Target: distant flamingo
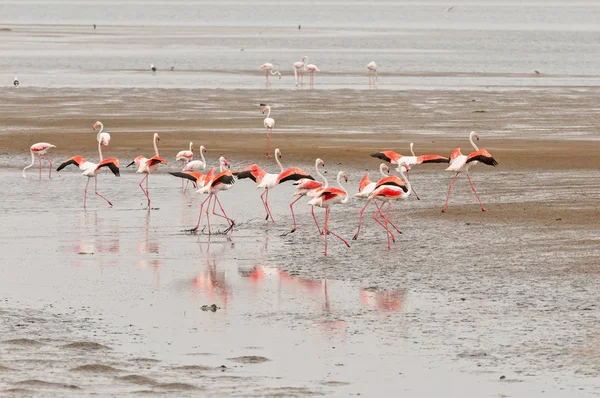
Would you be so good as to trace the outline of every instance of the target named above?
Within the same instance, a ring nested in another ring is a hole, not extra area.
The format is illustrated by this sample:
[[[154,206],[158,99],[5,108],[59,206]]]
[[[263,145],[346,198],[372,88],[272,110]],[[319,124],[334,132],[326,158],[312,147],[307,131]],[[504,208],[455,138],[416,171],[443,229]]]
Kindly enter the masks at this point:
[[[300,79],[300,84],[302,88],[303,85],[304,67],[305,66],[307,61],[308,61],[308,57],[304,56],[301,61],[298,61],[293,64],[294,69],[295,81],[295,85],[297,89],[298,87],[298,82]]]
[[[186,165],[191,161],[192,161],[194,154],[193,149],[194,151],[193,142],[189,142],[189,150],[183,150],[178,152],[176,156],[176,161],[180,162],[181,163],[182,171],[184,170]],[[182,190],[185,196],[188,181],[186,181],[186,187],[184,190],[184,182],[182,179]]]
[[[396,186],[403,183],[397,177],[393,176],[392,177],[388,176],[389,168],[386,164],[380,164],[380,172],[383,177],[375,183],[370,180],[367,173],[360,182],[359,193],[353,195],[358,198],[366,198],[368,199],[359,214],[359,222],[357,231],[352,240],[357,240],[360,232],[363,218],[363,214],[366,209],[372,200],[371,195],[375,189],[385,185]],[[382,226],[384,226],[377,217],[380,212],[381,207],[375,202],[377,210],[374,217],[375,221]],[[410,167],[406,165],[405,160],[400,160],[399,171],[403,171]],[[403,233],[391,222],[389,223],[395,228],[398,233]]]
[[[371,62],[366,65],[366,66],[369,71],[369,87],[377,87],[378,83],[377,74],[377,66],[375,62],[371,60]]]
[[[98,147],[100,162],[96,164],[88,161],[81,156],[77,155],[69,159],[58,166],[57,171],[60,171],[67,166],[73,164],[78,166],[84,176],[88,177],[84,191],[84,209],[86,208],[87,198],[87,190],[91,178],[94,178],[95,182],[94,189],[95,187],[95,194],[99,196],[107,202],[112,208],[113,204],[111,202],[98,192],[97,183],[97,177],[101,168],[107,167],[112,171],[115,176],[119,177],[120,175],[118,159],[114,158],[103,159],[102,148],[102,142],[101,139],[98,143]]]
[[[395,242],[395,238],[392,232],[389,231],[388,224],[391,224],[397,231],[401,233],[389,220],[389,212],[392,200],[407,199],[411,193],[411,185],[401,168],[400,167],[399,172],[401,176],[401,180],[395,176],[384,179],[378,185],[368,198],[370,199],[374,199],[389,203],[385,216],[381,211],[382,206],[378,207],[378,213],[383,219],[385,223],[381,225],[385,228],[388,242],[388,248],[391,248],[390,239]],[[385,183],[387,179],[395,181],[393,184]],[[381,224],[377,219],[375,214],[374,219]]]
[[[202,144],[199,149],[200,155],[202,160],[192,160],[187,163],[183,168],[182,171],[192,171],[205,170],[207,165],[206,166],[206,161],[204,155],[206,151],[206,146],[205,148]]]
[[[225,219],[229,225],[227,229],[223,232],[226,233],[232,231],[235,224],[234,220],[233,220],[227,216],[221,203],[218,197],[218,192],[231,189],[235,181],[231,171],[229,170],[223,170],[201,188],[197,192],[210,195],[201,203],[200,212],[197,225],[189,232],[194,232],[198,230],[201,222],[203,208],[206,202],[208,202],[206,209],[206,213],[208,229],[208,233],[210,234],[210,221],[209,210],[212,198],[214,200],[212,214]],[[218,204],[222,214],[218,214],[216,211],[216,204]],[[223,164],[229,166],[229,162],[223,158]]]
[[[322,183],[311,178],[303,178],[297,181],[294,185],[296,185],[296,190],[293,195],[298,197],[289,204],[294,224],[293,228],[289,233],[295,232],[297,228],[296,220],[293,208],[294,204],[304,196],[315,197],[321,189],[328,188],[328,181],[320,172],[318,167],[320,165],[324,167],[325,163],[321,158],[316,158],[315,165],[316,173],[323,181]],[[312,216],[319,231],[320,235],[322,232],[315,215],[314,210],[314,206],[312,206]]]
[[[493,158],[491,154],[484,149],[480,150],[474,142],[473,138],[479,140],[479,136],[473,131],[469,134],[469,140],[475,151],[466,156],[461,153],[460,148],[455,149],[450,156],[450,165],[445,171],[454,171],[456,173],[449,186],[446,201],[441,212],[446,212],[452,186],[460,173],[464,171],[466,174],[472,189],[476,197],[480,204],[482,212],[486,210],[483,205],[476,191],[469,174],[469,169],[480,162],[494,167],[498,165],[497,161]]]
[[[309,83],[309,87],[310,89],[314,89],[314,73],[316,72],[320,72],[320,70],[317,66],[313,64],[307,64],[309,65],[304,64],[304,70],[309,72],[309,78],[310,76]]]
[[[323,190],[315,197],[308,202],[309,205],[314,206],[318,206],[326,209],[324,225],[323,226],[323,230],[325,245],[324,255],[327,256],[327,251],[328,235],[331,234],[339,239],[348,247],[350,247],[349,243],[344,239],[329,229],[328,223],[331,209],[331,206],[338,204],[344,204],[348,202],[349,198],[348,193],[341,183],[341,178],[344,178],[347,183],[348,177],[343,171],[339,171],[337,178],[337,181],[339,188],[327,188]]]
[[[47,151],[52,148],[55,148],[56,146],[45,142],[41,142],[34,144],[30,147],[31,159],[31,163],[23,169],[22,173],[22,177],[26,178],[25,171],[29,168],[33,166],[35,162],[35,154],[37,154],[39,159],[39,178],[41,181],[42,165],[42,156],[49,162],[49,178],[51,178],[52,162],[46,154]]]
[[[276,70],[273,70],[274,66],[270,63],[266,63],[260,66],[260,68],[264,70],[265,70],[266,82],[266,86],[268,87],[272,84],[269,80],[269,72],[273,75],[278,75],[278,76],[280,80],[282,76],[280,72]]]
[[[171,175],[192,181],[192,182],[197,189],[201,189],[202,188],[212,181],[215,175],[215,169],[211,168],[206,175],[195,171],[189,171],[185,170],[180,172],[169,172]],[[222,172],[226,170],[230,167],[230,163],[222,155],[219,159],[220,168],[219,172]],[[197,161],[193,161],[192,163]]]
[[[149,174],[157,171],[160,163],[167,165],[167,161],[159,156],[158,148],[157,147],[157,143],[160,139],[158,133],[154,133],[153,140],[155,155],[148,159],[141,155],[139,155],[129,164],[126,166],[128,167],[135,164],[138,168],[136,172],[146,174],[144,178],[141,181],[139,185],[142,190],[147,198],[147,205],[149,210],[150,208],[151,201],[149,196],[148,183]],[[145,190],[142,184],[145,180],[146,182],[146,187]]]
[[[266,156],[270,158],[270,150],[272,131],[275,125],[275,121],[274,119],[270,117],[271,111],[271,107],[265,104],[261,104],[259,105],[263,107],[262,111],[263,115],[266,111],[267,112],[267,116],[264,120],[264,125],[266,129],[267,140],[266,147]]]
[[[108,132],[104,132],[104,128],[103,124],[99,121],[96,121],[93,126],[93,130],[96,130],[97,126],[101,128],[97,134],[97,141],[101,143],[101,145],[106,146],[108,149],[109,143],[110,145],[111,138],[110,134]]]
[[[420,164],[439,163],[448,163],[449,159],[440,155],[432,154],[417,156],[414,154],[413,147],[413,142],[410,145],[412,156],[405,156],[392,151],[382,151],[377,153],[371,154],[371,156],[383,160],[392,164],[398,165],[401,158],[404,162],[407,166],[412,166]],[[420,198],[413,187],[412,191],[417,199],[420,200]],[[408,179],[410,180],[408,171],[411,167],[403,169],[406,173]]]

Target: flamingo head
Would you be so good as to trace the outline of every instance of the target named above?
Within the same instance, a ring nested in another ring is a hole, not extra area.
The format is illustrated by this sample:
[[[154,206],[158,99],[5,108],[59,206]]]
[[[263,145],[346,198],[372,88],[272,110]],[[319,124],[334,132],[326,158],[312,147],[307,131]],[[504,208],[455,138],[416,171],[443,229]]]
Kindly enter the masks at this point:
[[[221,156],[219,159],[220,163],[222,164],[229,169],[230,169],[231,166],[230,163],[225,157]]]
[[[100,121],[96,121],[93,126],[93,130],[97,130],[95,129],[102,124],[101,123]]]
[[[384,168],[389,175],[390,170],[389,166],[385,164],[384,165],[385,166]]]
[[[206,146],[205,148],[202,144],[200,147],[200,151],[202,152],[206,152],[207,151]]]
[[[319,158],[316,160],[318,164],[319,164],[323,167],[325,167],[325,162],[321,159]]]
[[[476,132],[475,134],[475,131],[472,131],[470,134],[477,140],[479,140],[479,136]]]
[[[282,154],[279,148],[276,148],[275,151],[275,155],[279,158],[283,157],[282,156]]]
[[[154,133],[154,138],[157,140],[155,141],[160,141],[160,138],[158,133]]]
[[[262,114],[265,114],[268,110],[269,109],[268,105],[264,104],[261,104],[261,106],[263,106],[262,110]]]
[[[346,173],[345,172],[341,172],[342,174],[343,179],[344,177],[345,182],[348,182],[348,177]]]

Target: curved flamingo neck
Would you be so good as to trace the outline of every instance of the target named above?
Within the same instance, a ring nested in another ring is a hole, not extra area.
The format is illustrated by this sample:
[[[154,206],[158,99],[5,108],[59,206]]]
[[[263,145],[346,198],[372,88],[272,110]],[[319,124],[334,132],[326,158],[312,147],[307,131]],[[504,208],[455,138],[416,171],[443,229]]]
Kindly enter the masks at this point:
[[[280,151],[278,150],[280,149],[276,149],[274,155],[275,159],[277,163],[280,168],[281,172],[284,172],[284,169],[279,159],[279,157],[278,155]]]
[[[193,142],[190,142],[189,145],[189,151],[192,151],[193,149]]]
[[[337,183],[340,189],[345,192],[345,198],[340,202],[343,203],[347,203],[349,200],[349,196],[347,191],[343,185],[342,184],[341,179],[344,174],[343,170],[338,173],[337,179]]]
[[[200,154],[203,164],[203,171],[206,167],[206,163],[204,155],[204,150],[205,150],[204,146],[201,146],[200,149]]]
[[[415,156],[416,158],[416,156],[413,149],[414,145],[411,141],[410,145],[410,149],[412,156]]]
[[[219,159],[220,165],[220,172],[221,172],[225,171],[226,167],[225,169],[225,163],[223,158],[222,157]]]
[[[476,151],[480,150],[479,149],[478,146],[474,143],[473,138],[475,136],[475,132],[471,132],[469,138],[471,144]]]
[[[156,156],[159,156],[159,154],[157,146],[157,142],[158,134],[155,133],[154,135],[153,142],[155,153]]]
[[[328,182],[325,176],[321,174],[321,173],[319,170],[319,160],[321,159],[317,159],[315,163],[316,172],[319,177],[323,180],[323,183],[322,188],[327,188],[328,186]]]
[[[380,172],[384,177],[388,177],[388,174],[383,170],[387,168],[389,170],[388,166],[386,164],[382,163],[380,166]]]
[[[100,136],[102,133],[104,128],[103,123],[99,122],[96,124],[99,124],[100,128],[97,134],[97,140],[100,140]]]
[[[270,106],[266,106],[268,112],[266,118],[269,118],[270,116],[271,110]]]
[[[25,170],[26,170],[34,165],[35,161],[35,155],[33,151],[34,150],[30,150],[31,156],[31,164],[29,165],[24,168],[22,174],[24,178],[25,176]]]
[[[410,195],[412,191],[412,187],[410,182],[403,171],[402,170],[402,165],[399,165],[399,168],[397,169],[400,174],[402,179],[406,185],[408,189],[406,196],[408,196]]]
[[[99,158],[100,162],[104,160],[103,157],[102,151],[101,146],[102,148],[101,141],[102,140],[98,140],[98,146]]]

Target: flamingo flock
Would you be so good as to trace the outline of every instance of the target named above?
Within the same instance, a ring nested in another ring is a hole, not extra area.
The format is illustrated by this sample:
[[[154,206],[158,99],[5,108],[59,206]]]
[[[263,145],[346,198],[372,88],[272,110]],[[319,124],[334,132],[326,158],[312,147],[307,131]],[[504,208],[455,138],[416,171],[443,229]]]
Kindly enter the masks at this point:
[[[260,196],[265,212],[265,220],[276,224],[269,203],[269,192],[279,185],[290,181],[296,186],[289,205],[294,227],[284,235],[296,232],[298,227],[293,205],[304,197],[308,198],[307,205],[311,206],[311,213],[319,234],[324,238],[324,255],[328,256],[328,239],[330,235],[349,248],[351,243],[330,228],[331,211],[334,206],[347,204],[352,197],[367,200],[359,213],[357,230],[352,239],[357,241],[363,224],[363,215],[371,203],[374,208],[373,220],[384,229],[388,249],[397,240],[394,233],[402,234],[401,230],[390,220],[390,209],[393,202],[407,200],[415,192],[408,176],[411,170],[417,165],[443,163],[448,165],[445,170],[455,173],[449,185],[446,200],[441,211],[446,213],[453,184],[461,172],[465,173],[482,211],[486,211],[469,175],[469,169],[479,163],[495,167],[499,164],[487,150],[478,148],[473,139],[479,140],[479,135],[471,131],[469,141],[474,151],[467,155],[463,155],[459,147],[447,157],[436,154],[415,155],[413,142],[410,146],[411,155],[407,156],[388,150],[377,152],[369,156],[383,160],[379,167],[379,180],[370,180],[369,173],[365,174],[358,186],[358,192],[351,195],[344,184],[348,183],[348,176],[343,170],[337,173],[337,187],[331,187],[319,168],[326,165],[320,157],[315,160],[315,174],[321,181],[316,180],[312,175],[298,167],[285,168],[281,162],[282,150],[275,148],[273,158],[277,166],[276,173],[269,173],[256,164],[232,171],[230,162],[222,155],[219,159],[219,170],[212,168],[205,174],[201,173],[208,167],[204,154],[207,148],[200,146],[201,160],[194,160],[193,142],[189,142],[189,149],[178,152],[175,159],[181,162],[181,170],[169,174],[192,183],[198,194],[207,196],[200,205],[197,224],[188,231],[195,232],[200,230],[204,214],[208,234],[216,233],[211,228],[211,215],[221,218],[227,223],[227,227],[219,233],[226,234],[234,232],[235,220],[228,216],[218,195],[222,192],[232,189],[237,181],[248,179],[255,183],[257,189],[262,189]],[[59,172],[70,165],[75,165],[82,171],[82,175],[88,178],[84,189],[83,206],[87,209],[87,192],[90,180],[94,179],[95,194],[107,202],[111,208],[113,203],[98,192],[98,177],[100,170],[107,167],[115,176],[120,177],[119,160],[115,158],[104,158],[102,146],[109,147],[111,136],[103,130],[103,124],[98,121],[92,127],[100,129],[96,137],[99,159],[98,163],[90,162],[78,154],[61,163],[57,168]],[[145,174],[139,185],[147,200],[147,209],[152,210],[148,184],[149,175],[158,171],[161,164],[167,166],[167,161],[158,152],[159,133],[153,133],[154,155],[149,158],[139,155],[126,167],[137,165],[136,173]],[[42,157],[50,163],[49,178],[51,173],[52,163],[45,153],[56,146],[48,143],[38,143],[31,146],[30,150],[32,161],[23,171],[23,178],[26,170],[34,165],[37,155],[40,165],[40,180],[42,169]],[[315,214],[315,206],[325,209],[324,219],[321,226]],[[390,174],[391,169],[389,165],[394,165],[396,174]]]

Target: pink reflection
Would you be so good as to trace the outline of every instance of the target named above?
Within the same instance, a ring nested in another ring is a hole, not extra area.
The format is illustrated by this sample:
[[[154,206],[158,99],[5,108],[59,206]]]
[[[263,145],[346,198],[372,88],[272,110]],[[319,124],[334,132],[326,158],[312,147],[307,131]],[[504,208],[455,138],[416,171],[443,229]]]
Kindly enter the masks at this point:
[[[202,299],[207,299],[211,304],[216,301],[225,308],[227,308],[229,301],[232,296],[232,291],[231,287],[227,281],[225,272],[217,270],[217,256],[222,255],[226,248],[226,244],[222,244],[220,253],[210,253],[210,237],[207,244],[206,257],[206,267],[193,280],[193,284],[194,290],[201,293]],[[202,251],[202,244],[199,249]]]
[[[363,307],[372,310],[377,310],[381,312],[398,312],[404,310],[405,291],[401,289],[399,290],[373,291],[364,289],[360,291],[360,300]]]

